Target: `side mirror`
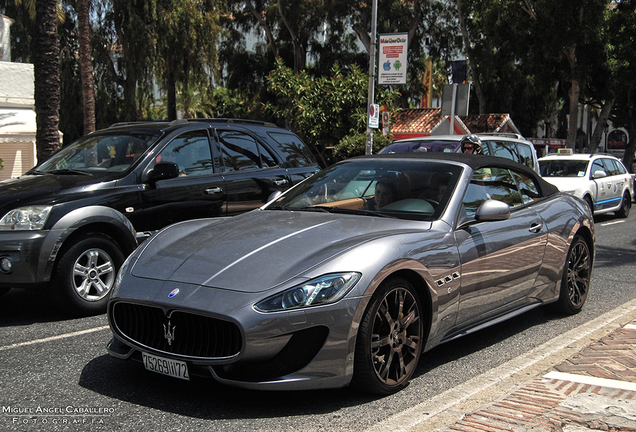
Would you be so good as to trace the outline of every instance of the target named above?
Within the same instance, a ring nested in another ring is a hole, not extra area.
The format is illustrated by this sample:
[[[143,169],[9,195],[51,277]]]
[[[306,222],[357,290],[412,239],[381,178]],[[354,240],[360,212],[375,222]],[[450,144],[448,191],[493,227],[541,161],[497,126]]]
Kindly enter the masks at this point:
[[[156,164],[154,168],[149,172],[148,180],[152,183],[162,180],[176,178],[179,176],[179,168],[177,164],[172,162],[161,162]]]
[[[596,170],[598,171],[594,171],[592,177],[593,179],[602,178],[606,177],[607,175],[605,171],[601,170]]]
[[[278,190],[276,192],[275,190],[272,194],[271,193],[267,199],[267,203],[269,203],[279,198],[282,194],[282,192]]]
[[[485,200],[478,209],[475,215],[475,219],[480,222],[487,221],[498,221],[507,220],[510,216],[510,206],[502,201],[494,200]]]

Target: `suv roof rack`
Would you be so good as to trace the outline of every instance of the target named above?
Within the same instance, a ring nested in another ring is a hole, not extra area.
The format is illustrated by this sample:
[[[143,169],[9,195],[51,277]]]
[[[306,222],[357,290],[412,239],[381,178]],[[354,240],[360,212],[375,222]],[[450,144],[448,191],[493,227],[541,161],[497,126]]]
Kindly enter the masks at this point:
[[[525,140],[525,137],[520,134],[504,132],[495,132],[493,133],[476,133],[477,136],[497,136],[521,139]]]
[[[129,121],[131,122],[119,122],[111,124],[108,128],[136,125],[140,125],[157,124],[161,123],[167,125],[180,125],[190,123],[212,123],[235,124],[246,124],[258,126],[275,127],[279,127],[273,123],[264,121],[229,118],[190,118],[188,119],[179,119],[168,122],[167,120]]]
[[[121,122],[117,122],[110,125],[109,128],[126,126],[133,125],[140,125],[157,124],[161,123],[168,124],[168,122],[164,120],[150,120],[146,121],[137,121]]]
[[[177,124],[196,123],[214,123],[237,124],[244,124],[257,125],[271,127],[279,127],[273,123],[264,121],[256,120],[243,119],[229,118],[189,118],[187,119],[178,119],[170,122],[171,126],[172,124],[179,125]]]

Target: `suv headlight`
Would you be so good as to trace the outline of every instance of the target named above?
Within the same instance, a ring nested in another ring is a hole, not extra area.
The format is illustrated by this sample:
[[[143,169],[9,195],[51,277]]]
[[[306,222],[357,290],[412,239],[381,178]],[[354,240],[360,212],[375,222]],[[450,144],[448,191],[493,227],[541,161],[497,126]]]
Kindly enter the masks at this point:
[[[29,206],[14,209],[10,211],[0,219],[0,230],[40,230],[44,225],[53,206]]]
[[[255,310],[262,312],[270,312],[283,311],[335,303],[347,294],[362,276],[358,273],[352,272],[333,274],[325,275],[289,289],[268,298],[254,305]]]

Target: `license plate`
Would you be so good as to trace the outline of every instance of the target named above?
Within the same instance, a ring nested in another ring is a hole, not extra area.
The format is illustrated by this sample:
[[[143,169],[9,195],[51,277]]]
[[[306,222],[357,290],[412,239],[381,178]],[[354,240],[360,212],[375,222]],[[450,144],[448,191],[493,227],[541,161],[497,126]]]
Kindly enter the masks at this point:
[[[189,376],[187,364],[185,362],[161,357],[145,353],[142,352],[142,356],[144,365],[147,370],[161,374],[185,380],[189,380]]]

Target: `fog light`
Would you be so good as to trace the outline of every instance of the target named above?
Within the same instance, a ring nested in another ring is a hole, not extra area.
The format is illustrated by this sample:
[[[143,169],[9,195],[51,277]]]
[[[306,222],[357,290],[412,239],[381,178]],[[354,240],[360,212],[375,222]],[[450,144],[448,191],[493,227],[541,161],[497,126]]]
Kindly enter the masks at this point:
[[[11,260],[7,257],[4,257],[0,258],[0,270],[4,273],[9,273],[12,271],[12,267],[13,265]]]

